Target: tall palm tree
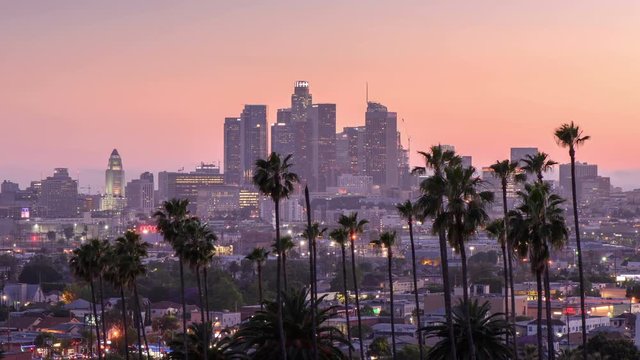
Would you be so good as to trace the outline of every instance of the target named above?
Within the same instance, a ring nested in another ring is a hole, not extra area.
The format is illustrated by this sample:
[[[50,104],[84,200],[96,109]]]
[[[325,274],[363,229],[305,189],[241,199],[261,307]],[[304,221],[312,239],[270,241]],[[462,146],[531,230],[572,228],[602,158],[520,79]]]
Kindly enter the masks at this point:
[[[204,241],[203,250],[203,261],[202,266],[204,289],[205,308],[206,314],[206,321],[210,323],[210,314],[209,307],[210,303],[209,299],[208,282],[208,269],[210,265],[212,260],[216,253],[216,249],[214,244],[218,239],[217,237],[209,227],[207,223],[201,225],[200,233],[203,243]]]
[[[154,213],[154,218],[156,219],[158,231],[163,235],[164,240],[171,245],[179,261],[179,267],[181,290],[182,316],[182,323],[184,347],[187,348],[187,326],[184,278],[184,264],[182,251],[185,240],[184,228],[185,222],[190,216],[188,208],[189,203],[188,199],[172,199],[163,203],[162,209]],[[185,352],[185,360],[188,360],[189,352]]]
[[[358,220],[358,212],[354,212],[348,215],[340,215],[338,222],[347,232],[350,243],[352,266],[352,272],[354,287],[358,328],[358,333],[360,337],[359,345],[360,355],[360,359],[365,359],[364,349],[362,335],[362,325],[360,307],[358,284],[357,278],[355,256],[355,241],[359,235],[364,232],[364,226],[369,222],[366,220]]]
[[[278,253],[278,248],[281,252],[282,272],[282,276],[284,291],[287,291],[288,287],[288,281],[286,261],[287,259],[287,253],[293,249],[295,245],[291,236],[285,235],[280,238],[280,241],[274,240],[272,247],[274,252]]]
[[[514,183],[525,181],[525,177],[518,170],[518,161],[511,162],[507,159],[498,161],[490,166],[493,176],[500,180],[502,193],[503,213],[503,231],[500,235],[504,238],[499,239],[503,257],[505,292],[505,314],[509,315],[509,298],[507,289],[510,288],[511,310],[511,322],[515,325],[515,300],[512,265],[512,257],[513,251],[511,243],[507,237],[509,233],[507,220],[508,216],[507,189],[510,180]],[[514,356],[516,360],[518,359],[517,339],[514,338],[513,344],[514,350]]]
[[[445,230],[449,241],[456,251],[460,254],[462,271],[463,295],[465,310],[469,307],[469,292],[466,251],[465,246],[466,242],[477,232],[478,228],[484,226],[488,221],[488,216],[485,209],[493,199],[493,193],[489,191],[478,191],[483,181],[475,175],[475,168],[459,166],[450,166],[444,169],[444,184],[443,188],[446,199],[443,209],[436,218],[434,222],[434,231],[440,231]],[[475,348],[472,336],[471,324],[467,323],[469,337],[468,342],[470,359],[475,360]]]
[[[538,347],[542,350],[542,276],[548,277],[549,255],[552,248],[559,249],[566,243],[567,231],[563,211],[560,206],[565,201],[550,191],[549,185],[539,182],[525,185],[525,189],[519,192],[521,204],[517,209],[519,216],[512,216],[512,222],[518,244],[518,253],[523,256],[528,256],[532,272],[536,275],[538,295]],[[550,303],[547,303],[546,310],[547,334],[547,345],[550,359],[553,359],[555,354],[553,345],[554,337],[551,324],[551,310]],[[539,351],[539,358],[542,359],[542,351]]]
[[[580,288],[581,313],[582,329],[582,338],[583,346],[587,349],[586,321],[585,300],[584,275],[583,269],[578,212],[575,169],[576,149],[590,139],[590,136],[584,135],[582,129],[573,122],[563,124],[555,130],[554,134],[557,142],[561,147],[569,149],[569,153],[571,164],[572,196],[575,233],[578,256],[578,265]],[[588,351],[584,351],[584,359],[586,360],[586,355]]]
[[[268,258],[269,252],[263,248],[260,247],[256,247],[244,258],[252,262],[256,265],[258,277],[258,291],[259,303],[263,309],[263,304],[262,275],[262,267]]]
[[[411,251],[412,269],[416,311],[416,320],[418,329],[421,327],[421,317],[420,304],[418,292],[415,246],[413,228],[415,216],[418,215],[418,210],[415,204],[411,200],[407,200],[403,203],[397,204],[396,207],[402,218],[404,218],[407,222],[409,229]],[[424,359],[423,352],[423,339],[421,333],[417,331],[418,339],[418,343],[419,347],[420,359]]]
[[[427,217],[434,219],[443,211],[444,197],[443,185],[444,169],[449,166],[455,166],[461,164],[461,158],[456,155],[454,151],[446,149],[440,145],[435,145],[430,148],[429,152],[418,152],[423,156],[425,163],[425,167],[415,167],[412,171],[413,174],[424,175],[428,169],[434,173],[420,184],[421,195],[417,202],[417,206],[421,209],[422,213],[420,216],[421,220]],[[448,264],[448,249],[446,233],[444,228],[436,232],[439,240],[441,270],[443,282],[445,313],[447,323],[449,330],[449,339],[451,343],[450,350],[452,359],[457,359],[455,335],[453,328],[451,291]]]
[[[323,360],[346,359],[338,345],[351,346],[340,330],[326,323],[335,311],[335,306],[319,310],[316,317],[318,323],[317,332],[313,333],[311,325],[311,315],[314,311],[310,304],[310,299],[307,288],[298,290],[292,289],[288,292],[283,292],[284,330],[287,356],[293,359],[311,359],[313,338],[317,338],[318,348],[317,354],[319,359]],[[234,338],[234,347],[247,353],[251,353],[251,358],[257,360],[267,360],[282,357],[277,328],[279,320],[278,304],[271,302],[267,302],[264,310],[258,311],[252,318],[241,324]]]
[[[454,331],[457,335],[455,344],[460,354],[460,359],[470,359],[469,348],[467,341],[472,338],[477,346],[476,356],[478,360],[512,360],[512,349],[502,341],[503,337],[514,334],[514,327],[506,321],[501,313],[491,313],[490,303],[478,304],[478,300],[474,300],[465,311],[463,301],[454,307],[453,313],[454,321]],[[440,340],[427,352],[427,358],[431,360],[450,360],[451,344],[448,338],[449,329],[446,323],[437,323],[424,328],[427,337]],[[467,323],[472,323],[472,337],[467,336]]]
[[[108,269],[110,259],[109,259],[108,255],[111,251],[111,246],[107,240],[102,240],[98,249],[98,276],[99,294],[101,310],[101,323],[103,336],[102,338],[106,343],[107,335],[105,316],[104,293],[104,287],[103,280],[104,276]]]
[[[507,262],[509,257],[506,252],[506,248],[505,244],[506,240],[505,235],[505,222],[504,218],[497,218],[486,225],[485,230],[490,237],[497,239],[500,245],[502,252],[504,263],[503,262],[504,285],[504,294],[505,314],[509,318],[510,316],[508,311],[509,307],[509,294],[508,269]],[[509,343],[509,339],[507,337],[507,343]],[[513,350],[517,351],[516,349]]]
[[[94,283],[95,278],[100,276],[100,249],[102,245],[99,239],[93,239],[74,250],[69,262],[70,268],[73,274],[78,278],[90,284],[90,287],[92,299],[92,307],[96,329],[97,349],[98,359],[102,358],[99,324],[98,323],[98,315],[96,305],[96,299]]]
[[[387,267],[389,280],[390,300],[391,327],[392,343],[392,356],[395,360],[396,354],[395,325],[394,293],[393,288],[392,265],[393,253],[392,249],[395,244],[396,232],[383,232],[378,239],[372,241],[371,244],[378,248],[387,250],[387,258],[388,262]]]
[[[140,334],[145,331],[141,319],[140,299],[138,294],[137,281],[138,277],[146,274],[146,266],[142,264],[142,259],[148,257],[148,249],[150,245],[146,242],[142,241],[140,235],[132,231],[127,231],[125,235],[116,239],[114,246],[115,263],[118,266],[114,270],[121,287],[126,287],[132,289],[134,294],[135,313],[134,320],[136,323],[136,327],[138,334],[138,350],[140,358],[142,358],[142,342],[140,338]],[[150,357],[148,346],[145,346],[148,358]]]
[[[258,188],[261,193],[271,198],[275,206],[275,217],[276,239],[280,239],[280,200],[288,198],[293,191],[295,184],[299,182],[298,175],[290,171],[292,164],[289,162],[292,155],[290,154],[281,159],[279,154],[272,152],[267,159],[258,159],[255,164],[255,168],[252,181]],[[281,350],[280,352],[282,360],[287,357],[282,314],[282,308],[281,297],[282,287],[280,282],[282,249],[276,249],[278,258],[277,261],[276,301],[278,305],[279,323],[278,330]]]
[[[348,282],[347,277],[346,254],[346,246],[349,241],[349,235],[348,231],[344,228],[338,228],[331,231],[329,235],[331,239],[336,242],[340,246],[341,250],[342,270],[343,282],[343,293],[345,308],[347,338],[350,344],[352,343],[351,336],[351,330],[349,310],[349,305]],[[353,348],[349,347],[349,359],[352,359],[352,349]]]
[[[312,224],[311,213],[311,203],[308,185],[305,185],[304,193],[305,197],[305,204],[307,224],[305,233],[308,241],[309,253],[310,291],[312,302],[311,301],[312,313],[312,330],[314,334],[317,332],[317,325],[316,316],[318,303],[317,302],[317,274],[315,244],[316,239],[318,236],[319,225],[314,228]],[[318,360],[318,351],[317,337],[314,336],[312,346],[312,354],[314,360]],[[314,234],[313,230],[317,230]]]

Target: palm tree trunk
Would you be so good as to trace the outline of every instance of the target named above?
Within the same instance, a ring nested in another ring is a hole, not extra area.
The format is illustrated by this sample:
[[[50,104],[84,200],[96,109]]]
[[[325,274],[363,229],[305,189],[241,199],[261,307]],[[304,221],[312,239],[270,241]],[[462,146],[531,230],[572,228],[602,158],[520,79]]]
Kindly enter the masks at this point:
[[[140,325],[140,320],[139,301],[137,297],[134,292],[134,300],[135,302],[133,310],[134,315],[133,317],[133,321],[135,322],[136,334],[137,332],[138,351],[139,359],[143,359],[142,348],[142,341]]]
[[[572,191],[572,197],[576,244],[578,255],[578,265],[580,288],[581,321],[582,323],[582,340],[585,351],[583,351],[583,359],[586,360],[588,351],[587,346],[586,316],[585,305],[585,297],[584,278],[581,246],[579,222],[576,185],[575,164],[575,150],[572,146],[570,149],[571,169]]]
[[[185,351],[185,360],[188,360],[189,355],[188,352],[188,347],[189,349],[187,336],[186,315],[187,317],[186,310],[185,292],[184,279],[184,266],[182,256],[179,256],[179,266],[181,289],[182,315],[183,335],[183,344]]]
[[[514,286],[512,264],[512,248],[509,239],[508,217],[507,194],[507,183],[506,179],[503,179],[502,184],[503,215],[504,225],[504,242],[506,246],[506,252],[507,256],[506,258],[508,270],[508,275],[505,275],[505,290],[507,287],[507,278],[509,279],[509,283],[511,304],[511,324],[515,326],[515,319],[516,315]],[[518,355],[517,336],[514,331],[513,348],[514,359],[518,360]],[[505,311],[508,316],[508,307],[505,305]],[[507,336],[507,343],[508,341],[508,334]],[[504,253],[504,247],[503,249],[503,255]],[[505,297],[507,292],[505,291]]]
[[[143,316],[142,318],[142,313],[140,305],[140,299],[138,294],[137,283],[134,281],[133,287],[137,310],[138,317],[140,321],[139,324],[140,327],[145,349],[146,349],[147,357],[149,359],[151,358],[150,355],[147,338],[146,336],[145,323]]]
[[[100,276],[99,279],[100,294],[101,316],[101,322],[103,335],[103,339],[106,345],[107,338],[106,323],[105,319],[104,304],[104,290],[102,276]]]
[[[262,266],[261,261],[258,261],[257,267],[258,275],[258,289],[259,301],[261,309],[263,309],[264,304],[263,303],[263,299],[262,280]]]
[[[206,319],[206,323],[210,323],[209,299],[208,292],[208,275],[207,266],[203,266],[203,273],[204,291],[205,301]]]
[[[351,343],[352,345],[351,330],[350,318],[349,311],[349,303],[348,288],[347,275],[346,262],[346,258],[345,243],[341,244],[342,258],[342,266],[344,290],[345,312],[347,328],[347,336],[349,344],[348,350],[349,354],[349,359],[352,360],[352,350]]]
[[[537,334],[538,356],[538,360],[543,360],[543,356],[544,350],[542,336],[542,297],[543,291],[542,287],[541,272],[537,270],[536,274],[537,290]]]
[[[413,221],[411,217],[408,222],[410,239],[412,262],[412,266],[413,280],[415,300],[416,312],[417,333],[418,339],[419,352],[420,360],[424,359],[423,358],[423,341],[421,331],[420,333],[421,322],[420,305],[418,292],[417,277],[416,260],[414,239],[413,232]]]
[[[364,355],[364,351],[362,335],[362,329],[360,308],[359,295],[358,284],[357,279],[355,257],[355,246],[353,238],[353,234],[349,234],[350,239],[351,243],[352,275],[354,284],[354,288],[356,305],[356,311],[358,327],[359,343],[360,355],[360,359],[365,359]]]
[[[544,274],[545,300],[547,329],[548,355],[548,360],[555,360],[554,342],[554,338],[553,327],[551,324],[551,296],[550,287],[549,274],[548,261],[545,265]]]
[[[390,302],[391,310],[390,308],[391,320],[392,347],[392,358],[395,359],[396,357],[396,350],[395,327],[395,318],[393,289],[392,266],[392,250],[390,246],[388,249],[388,272],[389,280],[390,298]]]
[[[455,337],[455,333],[453,325],[452,312],[451,288],[449,274],[448,258],[447,249],[448,249],[445,231],[446,230],[442,229],[439,232],[439,241],[442,277],[443,285],[444,297],[445,313],[447,325],[449,333],[449,337],[451,344],[451,359],[457,359],[457,353]]]
[[[282,250],[282,268],[283,282],[283,286],[285,293],[288,289],[287,269],[286,267],[286,251]]]
[[[100,335],[100,331],[97,319],[98,319],[97,313],[96,300],[95,292],[94,287],[94,282],[92,279],[90,282],[90,286],[92,298],[92,304],[94,319],[96,327],[97,352],[99,360],[102,358],[101,346]]]
[[[318,360],[317,332],[316,316],[317,314],[317,286],[316,263],[315,238],[312,238],[311,227],[312,227],[311,218],[310,196],[309,193],[308,186],[305,186],[305,202],[307,213],[307,223],[309,247],[310,273],[310,290],[312,326],[313,341],[312,344],[312,351],[313,359]]]
[[[201,281],[200,270],[197,266],[195,270],[196,274],[196,278],[198,289],[198,293],[200,304],[201,312],[200,310],[202,330],[204,338],[202,343],[203,349],[204,359],[208,359],[208,327],[205,321],[204,306],[203,295],[203,291]]]
[[[466,330],[468,337],[469,354],[471,360],[476,360],[475,347],[471,325],[469,309],[469,296],[468,277],[466,259],[466,253],[464,241],[461,239],[458,241],[461,259],[462,272],[463,292],[464,309],[466,321]]]
[[[125,348],[125,356],[126,360],[129,360],[129,352],[127,324],[127,319],[126,308],[124,292],[123,287],[120,287],[120,291],[122,308],[123,331],[124,342]]]
[[[280,345],[280,357],[282,360],[286,360],[287,356],[283,320],[282,288],[281,279],[281,274],[282,268],[281,264],[282,260],[282,252],[280,246],[280,221],[279,200],[274,199],[275,207],[276,235],[276,251],[278,255],[277,260],[277,278],[276,283],[277,293],[276,297],[278,318],[278,333]]]
[[[503,287],[504,293],[505,317],[508,322],[509,316],[509,293],[508,288],[509,290],[508,275],[508,261],[506,249],[506,245],[503,243],[501,246],[503,261],[504,289]],[[506,344],[509,345],[509,336],[507,333],[506,338]],[[505,241],[506,243],[506,239],[502,239]]]

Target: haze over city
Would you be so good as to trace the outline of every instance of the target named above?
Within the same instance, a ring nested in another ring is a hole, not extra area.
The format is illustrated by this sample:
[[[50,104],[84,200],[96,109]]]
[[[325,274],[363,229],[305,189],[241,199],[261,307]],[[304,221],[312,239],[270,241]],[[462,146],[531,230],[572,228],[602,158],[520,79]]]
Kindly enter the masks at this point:
[[[411,134],[411,164],[420,163],[415,153],[437,142],[455,145],[460,153],[472,155],[476,166],[485,166],[507,156],[510,146],[536,146],[562,163],[569,161],[565,152],[556,146],[551,131],[559,122],[576,121],[592,135],[592,142],[580,152],[578,160],[597,164],[613,185],[632,190],[640,179],[640,166],[635,157],[640,151],[640,111],[637,106],[640,87],[639,3],[625,0],[602,6],[598,0],[563,3],[517,2],[442,2],[398,1],[391,7],[384,2],[326,1],[317,3],[285,1],[262,3],[250,1],[216,2],[180,1],[93,2],[62,1],[48,2],[5,1],[0,3],[0,43],[4,51],[0,63],[0,119],[4,136],[0,145],[0,176],[27,185],[30,180],[47,177],[54,167],[68,167],[73,177],[101,192],[106,157],[114,147],[119,149],[130,179],[143,171],[190,169],[201,161],[216,163],[223,161],[222,125],[225,117],[238,115],[244,103],[268,104],[268,124],[275,122],[276,109],[288,106],[293,81],[308,80],[316,102],[337,103],[337,127],[363,125],[365,108],[365,83],[369,84],[369,99],[382,102],[398,114],[398,125],[404,146]]]

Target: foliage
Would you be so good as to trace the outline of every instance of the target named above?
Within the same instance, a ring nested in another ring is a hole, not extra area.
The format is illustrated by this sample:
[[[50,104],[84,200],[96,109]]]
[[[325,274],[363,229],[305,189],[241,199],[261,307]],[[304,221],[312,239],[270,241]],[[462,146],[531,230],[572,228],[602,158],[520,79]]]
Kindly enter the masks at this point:
[[[375,337],[369,346],[368,353],[370,356],[374,356],[380,358],[389,358],[391,355],[391,349],[388,341],[386,337]]]
[[[469,264],[478,263],[486,263],[494,265],[496,265],[498,260],[498,254],[494,251],[489,251],[487,252],[479,252],[470,257],[469,256],[468,262]]]
[[[409,344],[404,346],[398,351],[396,358],[396,360],[420,360],[420,350],[418,346]],[[425,353],[429,350],[423,347]]]
[[[632,341],[618,338],[614,339],[607,338],[607,335],[599,334],[589,339],[587,345],[590,350],[588,356],[589,359],[604,359],[627,360],[631,360],[640,359],[640,350],[634,345]],[[578,360],[583,358],[583,349],[581,345],[576,350],[562,354],[559,360]]]

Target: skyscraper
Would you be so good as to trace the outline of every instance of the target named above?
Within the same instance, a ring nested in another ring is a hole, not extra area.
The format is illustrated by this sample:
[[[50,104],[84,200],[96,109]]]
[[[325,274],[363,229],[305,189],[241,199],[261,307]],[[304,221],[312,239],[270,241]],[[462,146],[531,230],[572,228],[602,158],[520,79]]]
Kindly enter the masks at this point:
[[[398,164],[397,117],[396,112],[389,112],[386,106],[379,103],[372,102],[368,102],[367,109],[365,116],[366,146],[367,153],[366,158],[366,175],[372,176],[374,185],[378,185],[390,188],[398,186],[399,173],[398,172]]]
[[[225,118],[224,127],[224,174],[225,182],[229,184],[239,184],[242,179],[242,157],[243,145],[241,141],[242,137],[241,132],[241,127],[242,119],[235,117]]]
[[[70,218],[78,216],[78,183],[69,176],[68,169],[64,168],[55,168],[53,176],[48,177],[41,182],[41,191],[38,200],[39,205],[44,208],[45,217],[50,218]]]
[[[245,182],[251,182],[252,172],[255,165],[256,160],[267,157],[267,105],[245,105],[244,109],[241,115],[241,135],[242,171]]]
[[[146,213],[150,213],[154,208],[154,177],[152,173],[148,172],[145,172],[141,174],[139,179],[135,179],[127,183],[126,189],[127,207],[132,210]]]
[[[107,169],[105,172],[105,195],[109,195],[115,197],[123,197],[125,193],[125,176],[122,163],[122,160],[117,150],[118,149],[113,149],[108,161]]]
[[[347,127],[343,128],[343,132],[346,136],[348,140],[349,173],[353,175],[363,175],[365,171],[366,155],[365,144],[366,146],[366,129],[363,125],[359,127]]]
[[[291,122],[294,134],[294,148],[292,162],[293,164],[292,171],[297,173],[303,179],[307,179],[311,176],[310,151],[310,138],[312,129],[308,125],[308,110],[312,104],[312,96],[309,90],[309,83],[306,81],[296,81],[294,87],[294,92],[291,97]]]
[[[277,114],[277,122],[271,125],[271,152],[275,152],[283,156],[290,154],[294,154],[295,150],[295,136],[294,129],[291,122],[291,109],[285,108],[287,109],[278,109]]]
[[[311,189],[315,191],[325,191],[327,186],[334,186],[336,175],[336,104],[315,104],[308,108],[308,114],[307,121],[311,131],[310,144],[310,179]]]

